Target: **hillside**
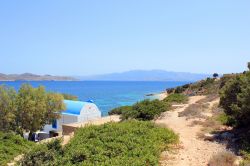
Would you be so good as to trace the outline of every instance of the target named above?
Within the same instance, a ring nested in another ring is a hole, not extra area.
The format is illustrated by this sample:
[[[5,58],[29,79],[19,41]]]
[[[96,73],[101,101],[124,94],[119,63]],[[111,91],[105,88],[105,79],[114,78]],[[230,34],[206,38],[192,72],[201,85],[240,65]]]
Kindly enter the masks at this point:
[[[72,81],[76,80],[76,79],[72,77],[60,76],[43,75],[37,75],[29,73],[19,74],[8,74],[10,75],[0,73],[0,81]]]
[[[206,74],[199,74],[184,72],[176,72],[160,70],[131,70],[133,71],[129,71],[120,73],[113,73],[100,75],[86,76],[81,76],[77,77],[78,79],[83,80],[93,80],[112,81],[191,81],[189,82],[200,80],[208,77],[210,75]]]

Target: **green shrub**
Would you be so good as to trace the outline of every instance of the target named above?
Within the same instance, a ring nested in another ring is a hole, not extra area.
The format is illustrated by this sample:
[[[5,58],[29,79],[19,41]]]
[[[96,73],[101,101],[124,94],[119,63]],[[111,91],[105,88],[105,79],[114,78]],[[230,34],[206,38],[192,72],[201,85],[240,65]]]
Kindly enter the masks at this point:
[[[163,100],[164,102],[171,103],[186,103],[188,101],[188,97],[186,95],[182,94],[178,94],[174,93],[176,94],[171,94]]]
[[[47,149],[46,145],[42,144],[34,148],[33,149],[33,150],[28,153],[24,155],[24,157],[20,162],[19,164],[22,166],[38,166],[45,165],[43,166],[54,165],[51,163],[55,162],[56,158],[56,153]]]
[[[109,113],[109,115],[120,115],[125,111],[131,111],[132,110],[132,106],[122,106],[111,110]]]
[[[24,155],[22,160],[19,163],[19,165],[24,166],[42,166],[40,165],[47,166],[57,166],[57,164],[61,158],[63,154],[63,150],[61,144],[61,140],[57,139],[45,144],[40,144],[36,146],[31,150]]]
[[[214,78],[207,78],[206,80],[201,82],[201,87],[203,87],[213,84],[215,80]]]
[[[242,90],[241,88],[242,82],[240,77],[239,77],[232,79],[228,81],[222,89],[220,93],[220,106],[221,106],[225,109],[225,113],[230,116],[234,116],[232,115],[235,114],[234,110],[232,106],[237,104],[238,102],[237,97]]]
[[[180,86],[176,87],[176,88],[174,92],[177,93],[181,93],[185,91],[185,88],[181,86]]]
[[[126,111],[123,111],[122,116],[121,116],[123,120],[131,119],[144,120],[153,120],[153,119],[158,117],[162,113],[168,110],[169,110],[169,104],[158,100],[151,100],[153,101],[148,100],[144,100],[144,101],[139,102],[133,105],[132,108]]]
[[[192,96],[195,95],[203,95],[214,94],[218,94],[220,88],[221,84],[221,80],[226,81],[223,77],[222,78],[217,80],[216,78],[207,78],[207,79],[192,83],[183,85],[184,86],[179,86],[175,88],[171,89],[167,89],[167,91],[169,94],[174,93],[181,93]]]
[[[247,165],[248,162],[249,164],[250,158],[250,127],[249,129],[250,123],[250,73],[249,71],[242,74],[228,75],[227,77],[228,81],[224,82],[224,85],[220,93],[220,105],[224,110],[225,113],[227,117],[227,122],[229,118],[229,120],[231,125],[233,125],[238,128],[242,131],[237,134],[237,138],[239,138],[238,144],[240,151],[241,151],[244,158],[245,159],[242,165]]]
[[[165,90],[168,92],[166,93],[170,94],[174,92],[175,90],[175,88],[169,88]]]
[[[216,120],[220,122],[221,124],[226,125],[231,125],[235,124],[234,120],[229,116],[224,113],[219,114],[216,118]]]
[[[4,133],[0,132],[0,165],[5,165],[19,155],[20,155],[25,152],[30,148],[35,145],[35,144],[24,139],[21,136],[12,134],[13,133]]]
[[[237,74],[224,74],[226,75],[222,75],[224,76],[220,78],[220,89],[224,87],[228,81],[237,77]]]
[[[63,159],[61,160],[59,165],[101,165],[114,166],[125,165],[135,165],[139,166],[150,165],[158,165],[159,158],[161,152],[167,148],[169,144],[176,143],[179,137],[169,129],[158,127],[154,124],[150,122],[134,121],[125,121],[127,122],[115,123],[110,123],[99,126],[91,126],[79,129],[74,137],[66,147],[65,146]]]
[[[65,165],[69,166],[74,165],[84,165],[88,166],[95,165],[105,165],[109,166],[130,165],[144,166],[145,165],[158,165],[160,154],[163,150],[167,150],[170,144],[177,143],[178,141],[178,136],[172,131],[166,128],[159,127],[151,122],[136,121],[135,120],[118,123],[109,123],[99,126],[88,126],[78,129],[74,137],[62,150],[60,143],[60,141],[56,140],[47,144],[40,144],[24,155],[24,158],[20,161],[19,165],[24,166],[50,166]]]
[[[243,75],[239,75],[235,78],[234,78],[227,82],[223,88],[222,89],[220,95],[221,96],[220,101],[220,106],[224,109],[226,114],[234,121],[236,126],[240,127],[249,126],[250,122],[250,103],[249,105],[250,97],[250,74],[248,71],[247,73]]]

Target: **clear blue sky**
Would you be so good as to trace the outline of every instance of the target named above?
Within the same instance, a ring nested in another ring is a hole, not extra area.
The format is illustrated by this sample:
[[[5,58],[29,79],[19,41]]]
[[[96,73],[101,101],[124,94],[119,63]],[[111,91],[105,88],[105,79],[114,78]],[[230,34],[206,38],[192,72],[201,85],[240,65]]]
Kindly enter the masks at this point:
[[[30,72],[38,74],[69,75],[86,75],[125,71],[135,69],[162,69],[172,71],[183,71],[199,73],[210,73],[217,72],[222,73],[239,72],[246,69],[246,62],[250,60],[250,0],[210,0],[204,1],[198,0],[194,1],[188,0],[113,0],[42,0],[38,1],[30,0],[1,0],[0,5],[0,73],[17,73]]]

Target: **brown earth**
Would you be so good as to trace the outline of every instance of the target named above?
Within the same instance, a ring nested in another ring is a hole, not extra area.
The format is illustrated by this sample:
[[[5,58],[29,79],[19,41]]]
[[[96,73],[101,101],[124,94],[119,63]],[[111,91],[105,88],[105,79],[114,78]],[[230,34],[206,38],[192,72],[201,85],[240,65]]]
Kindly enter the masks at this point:
[[[161,158],[160,165],[165,166],[207,166],[209,161],[213,155],[219,152],[227,151],[225,145],[220,144],[216,142],[211,142],[200,139],[196,135],[201,131],[202,127],[201,125],[192,125],[193,119],[188,119],[185,117],[179,117],[178,114],[183,111],[190,105],[193,104],[202,99],[206,96],[195,96],[190,98],[188,104],[184,104],[180,107],[178,107],[171,111],[166,112],[163,116],[155,121],[158,124],[160,124],[170,128],[179,135],[180,139],[180,143],[176,149],[172,151],[166,151],[162,153]],[[210,107],[219,100],[216,100],[209,103]]]

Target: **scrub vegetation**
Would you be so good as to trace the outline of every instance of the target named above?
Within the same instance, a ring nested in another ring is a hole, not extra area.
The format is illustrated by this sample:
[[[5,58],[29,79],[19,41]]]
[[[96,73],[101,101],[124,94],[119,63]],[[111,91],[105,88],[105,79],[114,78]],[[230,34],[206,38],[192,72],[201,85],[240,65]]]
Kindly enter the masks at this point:
[[[220,93],[221,98],[220,99],[220,105],[224,110],[225,114],[223,119],[227,122],[226,123],[234,127],[235,131],[237,134],[240,151],[244,156],[246,160],[245,162],[250,163],[250,108],[250,71],[245,71],[247,72],[245,72],[241,74],[239,74],[227,81],[225,85],[222,89]],[[250,63],[248,64],[249,70],[250,70]]]
[[[177,93],[172,93],[174,94],[171,94],[163,100],[164,102],[173,104],[177,104],[186,103],[188,101],[188,97],[186,95]]]
[[[162,113],[166,111],[170,108],[169,104],[158,100],[154,100],[152,101],[148,100],[144,100],[133,105],[131,110],[125,111],[123,111],[121,116],[122,120],[134,119],[146,121],[148,120],[152,120],[160,116],[161,114]]]
[[[121,119],[123,120],[134,119],[146,121],[148,120],[152,120],[160,116],[161,114],[162,113],[170,110],[172,104],[186,103],[188,101],[188,97],[186,95],[182,94],[172,93],[174,94],[171,94],[162,101],[158,100],[144,100],[135,104],[131,106],[125,106],[119,107],[114,109],[109,112],[109,115],[115,115],[113,114],[121,115]]]
[[[131,111],[132,110],[132,106],[122,106],[117,108],[116,108],[110,111],[109,114],[110,115],[120,115],[124,113],[122,112]]]
[[[151,122],[139,121],[134,120],[117,123],[110,123],[99,126],[89,126],[78,130],[72,140],[63,148],[57,143],[52,143],[51,146],[42,145],[25,155],[20,165],[26,166],[41,165],[86,165],[90,166],[99,165],[115,166],[120,165],[135,165],[139,166],[150,165],[158,165],[159,159],[161,152],[169,148],[170,145],[178,142],[178,136],[171,130],[157,126]]]
[[[0,132],[0,165],[7,165],[7,163],[14,159],[17,156],[23,153],[28,151],[29,149],[35,145],[34,143],[26,140],[21,137],[21,136],[10,133],[6,133]]]
[[[220,152],[218,153],[213,156],[212,157],[210,160],[208,165],[211,166],[237,166],[237,164],[235,164],[235,162],[237,159],[237,158],[233,153],[229,152]]]
[[[169,110],[170,106],[169,103],[164,102],[157,100],[144,100],[142,101],[137,103],[131,106],[125,106],[119,107],[114,109],[109,112],[110,115],[116,114],[121,115],[121,119],[124,120],[135,119],[144,121],[151,120],[152,120],[160,116],[161,114],[162,113],[168,110]]]

